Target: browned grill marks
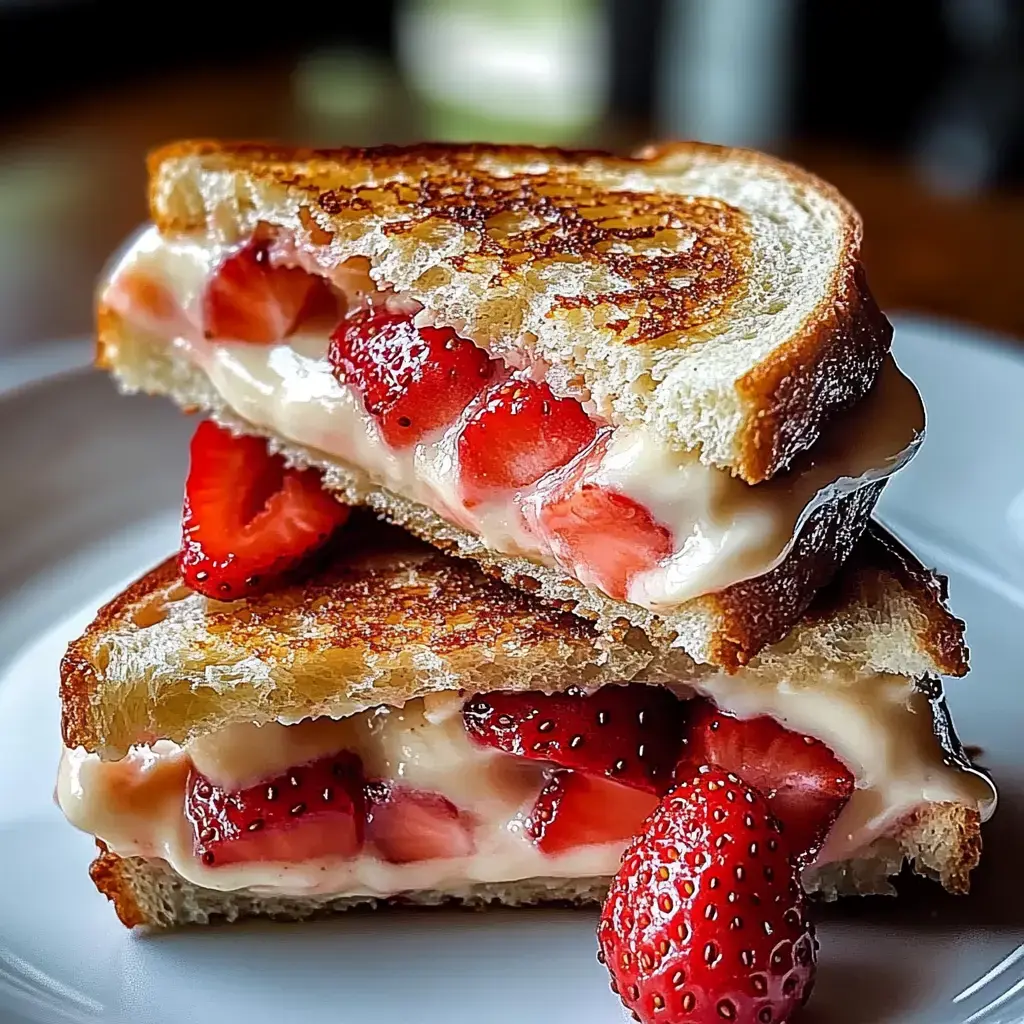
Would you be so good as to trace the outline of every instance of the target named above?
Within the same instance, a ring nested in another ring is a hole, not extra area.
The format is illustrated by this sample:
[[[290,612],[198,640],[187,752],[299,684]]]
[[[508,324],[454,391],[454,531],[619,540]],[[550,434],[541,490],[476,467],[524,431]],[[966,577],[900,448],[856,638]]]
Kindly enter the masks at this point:
[[[493,282],[553,263],[585,262],[610,274],[608,288],[582,296],[559,296],[554,302],[559,309],[609,307],[605,325],[629,343],[651,342],[679,331],[696,331],[719,316],[743,286],[749,247],[746,215],[714,198],[624,190],[605,190],[586,179],[576,161],[552,153],[507,175],[487,171],[474,150],[437,151],[428,147],[396,153],[392,160],[379,151],[354,152],[346,168],[347,183],[311,180],[310,185],[327,189],[318,195],[319,205],[330,215],[375,213],[385,219],[385,234],[405,234],[427,221],[452,221],[470,234],[469,251],[452,259],[454,268],[479,271],[496,266]]]

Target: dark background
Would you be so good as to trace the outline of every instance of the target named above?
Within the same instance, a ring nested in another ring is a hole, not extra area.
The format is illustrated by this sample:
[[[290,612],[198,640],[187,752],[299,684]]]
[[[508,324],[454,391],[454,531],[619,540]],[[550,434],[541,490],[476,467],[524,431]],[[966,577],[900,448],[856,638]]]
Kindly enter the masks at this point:
[[[596,145],[625,151],[653,137],[691,137],[768,149],[800,161],[838,184],[865,215],[869,273],[886,306],[946,314],[1024,336],[1024,300],[1017,282],[1024,232],[1024,0],[398,0],[294,6],[188,0],[160,5],[92,0],[0,0],[0,350],[88,331],[91,287],[105,256],[145,215],[143,153],[153,144],[186,135],[274,138],[325,145],[441,138]]]
[[[680,42],[702,17],[698,9],[717,7],[721,22],[740,21],[758,6],[771,11],[768,21],[784,22],[790,81],[777,98],[788,123],[779,139],[828,140],[921,155],[945,140],[943,155],[973,182],[1016,181],[1022,172],[1024,78],[1019,57],[1024,29],[1024,4],[1011,0],[856,0],[753,0],[737,3],[732,0],[611,0],[605,3],[550,2],[549,12],[562,8],[565,22],[605,19],[612,32],[593,56],[609,65],[608,115],[650,135],[658,129],[659,78],[674,56],[663,47],[668,26],[681,16]],[[491,21],[495,34],[515,20],[502,14],[504,4],[478,0],[455,4],[390,0],[297,7],[293,12],[279,2],[261,14],[259,5],[218,0],[180,0],[147,13],[145,5],[101,0],[31,2],[0,2],[0,111],[13,123],[90,94],[139,88],[186,69],[246,72],[262,62],[299,61],[310,52],[341,44],[396,65],[396,24],[410,11],[474,10]],[[724,40],[714,56],[728,64],[731,46]],[[437,62],[459,61],[459,54],[436,52]],[[755,77],[750,68],[735,64],[732,75]],[[539,37],[545,30],[545,18],[537,17]],[[396,135],[380,124],[381,139]]]

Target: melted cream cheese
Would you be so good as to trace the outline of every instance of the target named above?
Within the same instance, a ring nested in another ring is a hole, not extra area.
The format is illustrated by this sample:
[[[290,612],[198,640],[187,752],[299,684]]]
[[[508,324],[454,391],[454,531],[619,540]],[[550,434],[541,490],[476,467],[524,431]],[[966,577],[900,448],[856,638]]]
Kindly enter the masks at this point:
[[[202,338],[199,309],[206,280],[231,250],[210,242],[164,238],[152,227],[138,237],[109,274],[101,299],[141,330],[161,335],[201,368],[227,406],[244,419],[293,442],[325,453],[362,472],[369,482],[424,505],[476,536],[490,549],[562,568],[586,585],[597,587],[592,571],[546,533],[540,510],[563,482],[570,466],[555,470],[524,491],[469,509],[461,500],[456,441],[472,405],[458,421],[425,442],[401,451],[389,448],[355,390],[336,381],[326,357],[330,325],[310,326],[284,343],[266,346]],[[770,571],[786,557],[808,516],[825,502],[891,475],[912,457],[923,435],[924,415],[917,391],[889,358],[873,393],[832,427],[795,469],[755,488],[699,460],[695,453],[673,450],[655,432],[641,428],[616,428],[605,450],[587,469],[584,478],[619,492],[641,504],[673,533],[675,551],[658,565],[631,578],[626,599],[650,610],[666,612],[689,600]],[[139,312],[136,287],[140,280],[159,283],[183,314],[158,327]]]
[[[465,732],[457,693],[412,701],[401,709],[381,708],[342,720],[232,727],[181,748],[166,741],[135,750],[120,762],[104,762],[82,750],[64,750],[58,776],[58,802],[71,823],[103,840],[116,854],[164,858],[183,878],[214,889],[250,888],[269,893],[388,896],[417,889],[457,890],[475,882],[504,882],[534,877],[579,878],[611,876],[617,869],[623,846],[617,843],[579,847],[551,857],[536,849],[523,832],[523,821],[545,780],[546,765],[476,745]],[[193,854],[191,830],[184,813],[185,779],[192,763],[225,789],[241,788],[293,766],[345,749],[360,754],[366,775],[441,794],[475,818],[475,852],[470,856],[397,865],[383,862],[366,852],[351,860],[317,860],[298,864],[262,863],[207,867]],[[820,688],[786,684],[770,686],[740,675],[715,677],[699,688],[740,717],[770,714],[789,726],[824,740],[854,772],[858,787],[833,828],[816,865],[853,857],[923,803],[951,801],[978,808],[986,818],[994,807],[994,791],[986,778],[946,764],[932,729],[929,705],[907,680],[884,675],[849,681],[830,676]]]

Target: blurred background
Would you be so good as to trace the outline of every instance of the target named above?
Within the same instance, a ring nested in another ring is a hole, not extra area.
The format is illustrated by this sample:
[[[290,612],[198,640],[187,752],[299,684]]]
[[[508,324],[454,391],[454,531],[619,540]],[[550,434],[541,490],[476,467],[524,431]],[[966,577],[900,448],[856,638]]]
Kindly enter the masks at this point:
[[[886,309],[944,314],[1024,337],[1024,299],[1018,279],[1024,234],[1024,0],[642,0],[381,0],[352,4],[259,7],[220,0],[182,0],[158,7],[93,0],[0,0],[0,358],[90,332],[92,287],[107,255],[145,214],[143,156],[148,147],[178,136],[211,135],[297,141],[326,146],[435,139],[539,142],[627,150],[653,137],[688,137],[763,148],[794,158],[836,183],[860,207],[866,222],[866,258],[875,290]]]

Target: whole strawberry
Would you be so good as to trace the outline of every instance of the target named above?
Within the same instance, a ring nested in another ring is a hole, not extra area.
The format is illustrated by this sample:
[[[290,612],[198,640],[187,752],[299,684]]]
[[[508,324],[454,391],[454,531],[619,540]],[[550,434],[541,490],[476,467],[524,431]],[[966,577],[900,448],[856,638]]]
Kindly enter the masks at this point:
[[[793,859],[763,797],[733,774],[706,765],[669,792],[626,851],[603,908],[598,933],[599,957],[612,975],[612,988],[639,1021],[671,1024],[783,1024],[806,1001],[813,985],[817,947]]]

